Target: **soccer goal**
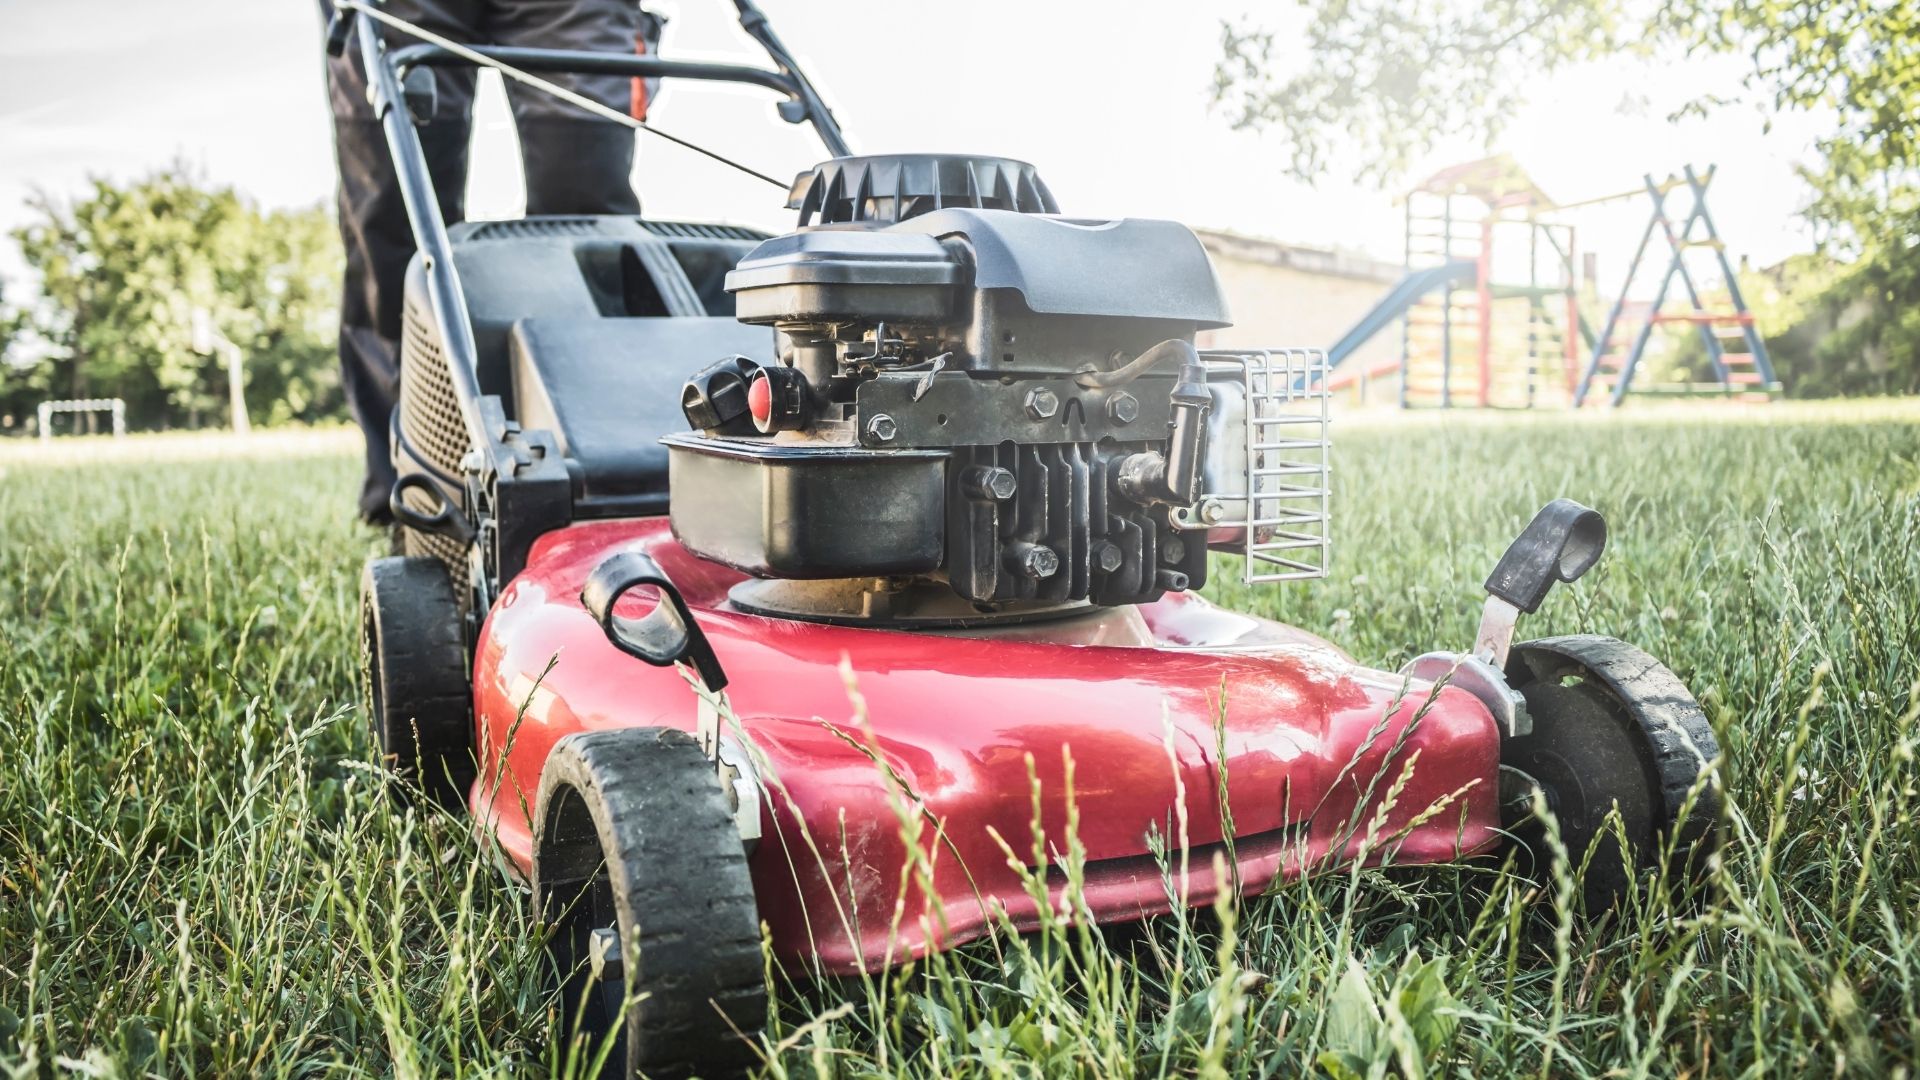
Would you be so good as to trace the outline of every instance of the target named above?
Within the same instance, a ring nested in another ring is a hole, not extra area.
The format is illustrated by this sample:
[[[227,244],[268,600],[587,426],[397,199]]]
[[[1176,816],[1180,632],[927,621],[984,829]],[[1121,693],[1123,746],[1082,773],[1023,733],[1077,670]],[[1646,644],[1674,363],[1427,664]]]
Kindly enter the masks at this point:
[[[39,439],[43,442],[51,441],[53,434],[51,425],[53,416],[57,413],[81,414],[107,412],[111,414],[111,433],[115,438],[125,436],[125,400],[118,398],[99,399],[81,399],[53,400],[40,403],[37,409]]]

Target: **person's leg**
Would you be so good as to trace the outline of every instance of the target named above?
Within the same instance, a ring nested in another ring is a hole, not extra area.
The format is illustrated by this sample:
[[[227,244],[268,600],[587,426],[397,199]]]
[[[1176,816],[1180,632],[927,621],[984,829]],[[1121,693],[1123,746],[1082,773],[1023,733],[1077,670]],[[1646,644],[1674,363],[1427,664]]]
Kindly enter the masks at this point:
[[[334,119],[338,178],[338,218],[345,259],[339,346],[344,393],[351,413],[365,436],[366,469],[358,505],[362,518],[377,524],[391,519],[387,501],[395,478],[387,425],[397,401],[405,271],[416,249],[384,133],[366,100],[366,78],[355,41],[340,58],[328,58],[327,75]],[[438,71],[438,108],[433,122],[418,128],[443,217],[450,223],[463,220],[473,82],[471,73]],[[387,0],[387,11],[457,40],[473,40],[476,0]],[[387,32],[389,43],[406,41],[396,30]],[[323,15],[330,14],[328,0],[321,0]]]
[[[509,83],[509,93],[522,150],[529,214],[635,214],[640,205],[631,183],[636,133],[624,126],[591,116],[577,107],[537,90]],[[501,45],[632,54],[641,18],[636,0],[489,0],[484,30],[490,40]],[[588,98],[625,112],[632,103],[632,80],[622,76],[549,75],[552,80]]]

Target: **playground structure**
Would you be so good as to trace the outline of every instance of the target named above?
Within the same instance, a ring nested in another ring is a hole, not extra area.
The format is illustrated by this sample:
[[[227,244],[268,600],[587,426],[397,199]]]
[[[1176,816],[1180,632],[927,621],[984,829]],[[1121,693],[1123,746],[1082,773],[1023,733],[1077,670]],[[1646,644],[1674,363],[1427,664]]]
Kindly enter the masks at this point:
[[[1331,391],[1351,391],[1363,402],[1389,383],[1401,408],[1523,408],[1621,404],[1630,392],[1702,395],[1748,403],[1769,401],[1780,387],[1705,201],[1715,171],[1690,168],[1660,183],[1648,175],[1642,188],[1569,203],[1554,203],[1506,154],[1443,169],[1410,191],[1405,198],[1405,276],[1328,351]],[[1604,303],[1593,259],[1577,249],[1577,211],[1644,197],[1652,209],[1626,273]],[[1655,381],[1648,369],[1657,326],[1689,323],[1699,334],[1712,381]],[[1342,365],[1360,346],[1397,322],[1401,331],[1401,353],[1396,360]],[[1664,270],[1651,301],[1630,297],[1643,266],[1665,253]],[[1607,312],[1598,333],[1588,311]],[[1709,252],[1718,265],[1702,268],[1697,259]],[[1683,296],[1686,310],[1669,310]]]
[[[1591,344],[1589,360],[1574,393],[1574,404],[1585,404],[1597,389],[1606,393],[1611,404],[1620,405],[1630,390],[1655,327],[1664,323],[1688,323],[1700,336],[1715,382],[1647,387],[1653,390],[1686,393],[1720,393],[1739,401],[1768,402],[1781,389],[1762,338],[1740,289],[1738,278],[1706,205],[1706,193],[1716,171],[1710,165],[1703,175],[1688,165],[1679,176],[1658,184],[1648,175],[1644,188],[1654,207],[1603,330]],[[1611,349],[1630,321],[1627,295],[1657,229],[1670,255],[1653,299],[1638,319],[1640,327],[1629,350],[1620,354]],[[1688,266],[1688,253],[1710,251],[1717,265],[1724,297],[1703,295],[1698,274]],[[1684,188],[1688,210],[1677,231],[1668,207],[1668,195]],[[1666,309],[1677,278],[1689,303],[1689,310],[1672,312]]]
[[[125,436],[125,404],[123,399],[117,398],[50,400],[37,405],[38,436],[41,442],[50,442],[52,438],[52,417],[57,413],[88,414],[98,412],[109,412],[111,417],[111,434],[116,438]]]

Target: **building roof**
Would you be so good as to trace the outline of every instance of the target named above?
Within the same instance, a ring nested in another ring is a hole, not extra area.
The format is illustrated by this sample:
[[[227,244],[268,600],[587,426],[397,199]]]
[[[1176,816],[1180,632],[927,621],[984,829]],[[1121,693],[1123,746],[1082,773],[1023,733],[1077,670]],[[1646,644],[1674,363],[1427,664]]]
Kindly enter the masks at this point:
[[[1404,267],[1360,253],[1292,244],[1215,229],[1194,229],[1205,249],[1215,258],[1289,268],[1304,273],[1382,282],[1395,282],[1404,272]]]

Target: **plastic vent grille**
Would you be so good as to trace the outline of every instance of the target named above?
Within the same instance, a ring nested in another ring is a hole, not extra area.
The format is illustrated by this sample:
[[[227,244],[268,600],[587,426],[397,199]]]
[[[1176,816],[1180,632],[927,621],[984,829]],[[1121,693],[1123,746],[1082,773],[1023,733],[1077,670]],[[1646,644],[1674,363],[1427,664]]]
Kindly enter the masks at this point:
[[[1245,391],[1245,477],[1240,490],[1210,491],[1194,511],[1206,528],[1243,531],[1244,581],[1250,584],[1326,577],[1331,553],[1328,366],[1325,351],[1318,349],[1202,350],[1212,380],[1238,379]]]
[[[720,224],[643,220],[639,223],[654,235],[669,239],[706,239],[748,241],[761,241],[769,238],[770,234],[743,226]]]
[[[467,241],[500,240],[592,236],[600,231],[598,220],[590,217],[536,217],[480,223],[463,238]]]
[[[786,205],[799,211],[799,225],[857,222],[885,225],[943,208],[999,209],[1025,213],[1059,213],[1056,201],[1032,165],[1011,159],[947,154],[895,154],[840,158],[825,162],[797,179]]]
[[[444,475],[460,476],[462,461],[469,449],[465,428],[442,353],[430,322],[411,293],[406,304],[401,352],[400,423],[402,435],[415,454]],[[448,538],[408,529],[404,531],[404,553],[411,555],[429,555],[446,563],[455,583],[467,580],[466,554],[462,545]],[[429,515],[434,509],[425,496],[409,492],[403,497],[411,507]],[[395,463],[402,472],[414,471],[403,458]],[[456,595],[464,597],[465,589],[456,589]]]

